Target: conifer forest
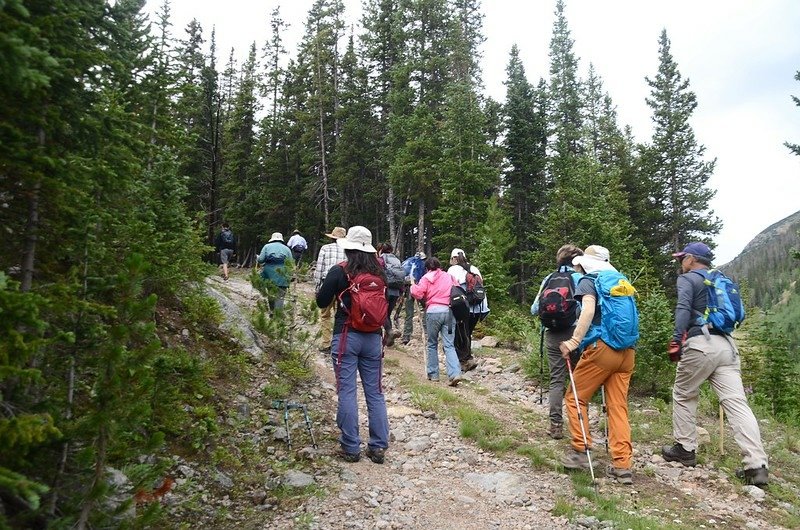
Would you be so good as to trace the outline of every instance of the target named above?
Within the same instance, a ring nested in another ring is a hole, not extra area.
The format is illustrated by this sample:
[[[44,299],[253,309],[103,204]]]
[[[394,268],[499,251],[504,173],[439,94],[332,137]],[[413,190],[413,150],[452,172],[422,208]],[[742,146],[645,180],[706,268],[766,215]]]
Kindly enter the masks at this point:
[[[691,128],[698,101],[673,54],[667,30],[652,38],[658,45],[658,69],[646,74],[653,133],[646,141],[636,141],[629,127],[618,121],[614,99],[593,67],[579,77],[579,63],[593,60],[575,54],[563,0],[555,0],[548,72],[526,72],[516,46],[506,58],[505,101],[485,96],[480,62],[483,39],[481,0],[365,0],[359,29],[346,24],[342,0],[315,0],[303,24],[303,36],[296,49],[286,49],[286,22],[276,7],[259,39],[242,56],[217,48],[214,31],[195,22],[175,28],[167,0],[150,19],[143,0],[0,0],[0,219],[3,247],[0,263],[0,527],[108,528],[109,468],[130,464],[144,478],[157,465],[146,458],[169,443],[198,448],[185,433],[202,421],[203,402],[213,391],[199,356],[162,340],[163,315],[176,310],[200,322],[209,311],[195,286],[215,270],[213,242],[223,220],[238,234],[238,263],[249,268],[272,232],[302,232],[314,257],[333,226],[365,225],[376,242],[391,241],[400,260],[419,251],[446,259],[453,246],[465,249],[482,271],[493,313],[485,325],[501,334],[536,326],[528,310],[544,275],[553,269],[556,250],[565,243],[603,245],[637,288],[642,327],[633,392],[669,396],[674,369],[664,351],[671,336],[676,266],[669,255],[695,239],[712,244],[722,225],[709,206],[716,191],[707,185],[716,161]],[[780,422],[799,424],[798,355],[754,315],[746,350],[752,361],[747,383]]]

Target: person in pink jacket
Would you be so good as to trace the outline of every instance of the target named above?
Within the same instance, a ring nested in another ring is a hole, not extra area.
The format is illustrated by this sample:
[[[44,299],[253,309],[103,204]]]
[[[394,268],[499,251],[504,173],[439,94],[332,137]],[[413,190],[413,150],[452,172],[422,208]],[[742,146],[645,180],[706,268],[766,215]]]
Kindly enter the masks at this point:
[[[425,305],[427,340],[427,376],[430,381],[439,381],[438,339],[441,334],[445,357],[449,386],[457,386],[461,379],[461,372],[460,365],[454,345],[456,323],[449,306],[451,288],[458,283],[453,277],[441,269],[441,263],[436,257],[430,257],[425,262],[426,272],[417,284],[411,285],[411,294],[413,298],[424,301]]]

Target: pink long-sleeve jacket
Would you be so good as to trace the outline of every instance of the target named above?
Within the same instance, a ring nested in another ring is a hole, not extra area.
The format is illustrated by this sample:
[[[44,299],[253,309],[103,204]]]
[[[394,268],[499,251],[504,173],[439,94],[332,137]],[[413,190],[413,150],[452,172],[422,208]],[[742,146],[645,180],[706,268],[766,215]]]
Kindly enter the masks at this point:
[[[441,269],[437,269],[426,273],[417,284],[411,286],[411,295],[416,299],[426,301],[426,309],[438,305],[449,307],[451,286],[458,285],[456,280],[450,275]]]

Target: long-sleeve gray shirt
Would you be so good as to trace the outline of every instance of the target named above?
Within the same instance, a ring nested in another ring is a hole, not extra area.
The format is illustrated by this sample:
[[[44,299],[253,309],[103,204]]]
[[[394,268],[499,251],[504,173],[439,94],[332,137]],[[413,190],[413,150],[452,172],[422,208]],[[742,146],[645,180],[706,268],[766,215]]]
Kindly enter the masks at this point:
[[[691,271],[680,275],[677,279],[677,300],[675,312],[675,328],[673,338],[680,343],[686,330],[688,338],[703,334],[702,328],[697,318],[705,312],[707,304],[707,292],[703,276],[699,273]]]

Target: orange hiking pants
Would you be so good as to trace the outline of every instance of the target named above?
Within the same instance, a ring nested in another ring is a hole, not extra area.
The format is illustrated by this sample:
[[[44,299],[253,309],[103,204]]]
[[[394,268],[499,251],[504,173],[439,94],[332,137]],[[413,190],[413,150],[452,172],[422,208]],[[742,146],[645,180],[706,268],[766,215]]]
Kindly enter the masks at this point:
[[[573,373],[578,398],[581,408],[589,448],[593,447],[588,423],[587,404],[602,384],[605,386],[609,433],[609,446],[614,468],[631,469],[632,448],[627,399],[630,381],[635,363],[635,350],[631,348],[617,351],[606,345],[601,339],[586,348]],[[578,451],[584,451],[583,437],[579,423],[574,394],[571,388],[567,391],[566,404],[572,447]]]

